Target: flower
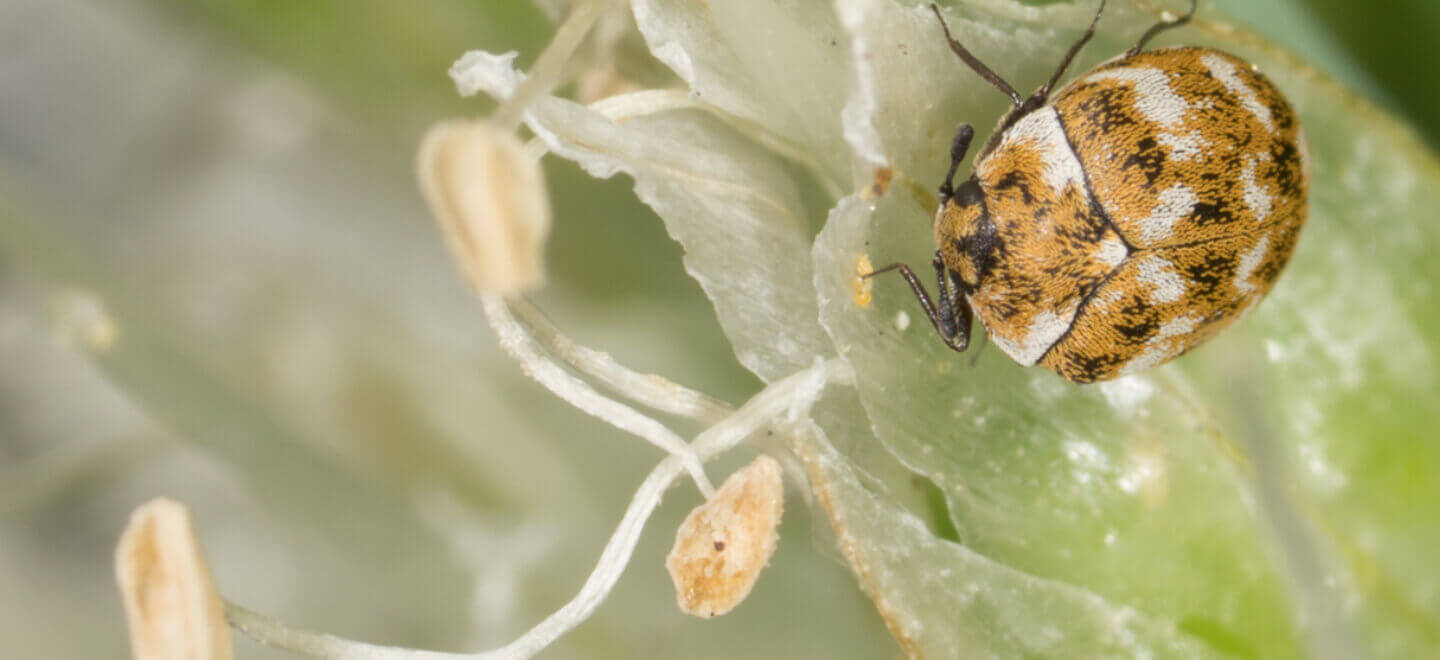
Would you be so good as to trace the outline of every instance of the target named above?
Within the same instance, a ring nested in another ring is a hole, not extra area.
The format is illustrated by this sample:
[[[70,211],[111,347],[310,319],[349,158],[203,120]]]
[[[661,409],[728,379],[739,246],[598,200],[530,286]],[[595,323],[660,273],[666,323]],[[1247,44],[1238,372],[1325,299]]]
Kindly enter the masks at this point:
[[[1245,33],[1209,19],[1163,38],[1231,49],[1264,69],[1299,107],[1316,153],[1314,214],[1291,269],[1265,305],[1218,341],[1170,366],[1106,385],[1080,389],[985,350],[976,365],[939,347],[923,324],[901,321],[916,310],[900,282],[877,280],[867,308],[854,302],[856,263],[926,260],[933,193],[955,123],[990,124],[1006,101],[948,54],[925,5],[912,0],[769,1],[630,0],[599,19],[615,33],[555,50],[578,53],[521,94],[546,68],[543,56],[524,73],[493,57],[512,80],[486,93],[517,94],[536,140],[525,153],[553,152],[602,177],[624,172],[667,224],[744,365],[768,384],[741,407],[621,366],[609,354],[568,344],[522,299],[485,298],[489,321],[546,346],[526,356],[597,384],[577,399],[618,394],[697,423],[690,457],[674,433],[650,433],[667,455],[646,481],[576,607],[562,612],[567,626],[598,609],[666,486],[700,461],[745,441],[783,458],[792,481],[830,523],[839,549],[905,651],[913,655],[1320,655],[1433,655],[1440,612],[1437,530],[1440,319],[1433,302],[1440,168],[1401,126],[1291,57]],[[577,444],[562,458],[535,439],[550,410],[515,402],[520,370],[477,349],[478,313],[435,265],[440,242],[364,182],[363,155],[335,147],[338,121],[288,80],[214,62],[211,50],[175,57],[170,32],[153,25],[144,40],[76,39],[30,57],[64,67],[103,58],[125,73],[84,82],[96,103],[64,106],[84,121],[24,123],[44,143],[56,130],[81,131],[37,163],[84,161],[80,176],[30,176],[38,194],[68,197],[51,215],[12,213],[0,227],[16,290],[3,315],[15,382],[52,390],[16,424],[64,420],[65,433],[121,440],[76,462],[41,460],[7,483],[10,502],[35,502],[65,479],[161,452],[128,438],[181,437],[203,450],[222,479],[182,467],[192,491],[250,505],[284,525],[257,524],[210,544],[218,571],[265,591],[305,590],[294,602],[340,603],[362,613],[366,639],[420,638],[487,647],[550,604],[516,594],[520,583],[570,579],[549,564],[592,559],[572,528],[592,523],[594,510],[560,516],[550,499],[523,507],[547,512],[518,524],[502,515],[459,521],[482,501],[582,490],[560,460],[610,476],[612,449]],[[959,38],[1021,89],[1038,84],[1091,13],[1087,5],[961,0],[945,11]],[[1119,51],[1156,17],[1159,0],[1115,0],[1075,72]],[[135,89],[171,89],[190,108],[222,108],[204,121],[100,122]],[[89,392],[54,377],[48,324],[26,307],[58,291],[106,314],[55,314]],[[302,641],[316,654],[415,654],[297,632],[232,604],[232,624],[252,635]],[[155,136],[210,123],[233,130],[197,153],[226,155],[157,168]],[[744,607],[771,597],[791,542]],[[663,364],[693,347],[688,334],[654,346]],[[410,502],[472,498],[423,520]],[[108,125],[128,127],[123,158],[104,150]],[[571,64],[579,104],[550,93]],[[23,122],[55,98],[35,84]],[[583,317],[625,327],[633,315],[606,310]],[[108,179],[126,194],[74,194]],[[121,413],[68,414],[118,399]],[[582,221],[558,205],[557,232]],[[583,443],[592,429],[579,422],[565,440]],[[256,538],[281,526],[300,538]]]
[[[928,328],[895,320],[914,304],[898,281],[879,282],[869,309],[855,304],[851,289],[856,260],[924,262],[931,251],[929,223],[953,128],[963,120],[983,126],[999,117],[1008,102],[951,55],[927,6],[894,0],[838,0],[832,3],[716,3],[633,0],[629,6],[652,54],[670,67],[686,89],[626,93],[586,106],[551,96],[527,106],[526,123],[550,151],[602,178],[624,173],[686,251],[685,266],[706,292],[741,363],[768,383],[835,355],[854,366],[856,389],[828,388],[810,425],[792,443],[855,571],[904,648],[913,654],[990,653],[1199,655],[1216,650],[1282,656],[1325,642],[1338,649],[1394,634],[1419,639],[1407,624],[1375,622],[1362,612],[1393,600],[1358,577],[1377,561],[1388,576],[1410,575],[1415,538],[1388,533],[1359,561],[1341,529],[1376,529],[1364,503],[1385,497],[1383,486],[1360,490],[1310,486],[1298,455],[1317,457],[1330,476],[1340,462],[1401,451],[1417,428],[1359,442],[1345,419],[1383,392],[1426,392],[1418,401],[1436,399],[1435,338],[1415,326],[1415,304],[1379,258],[1355,249],[1342,219],[1360,196],[1370,219],[1381,209],[1414,218],[1429,197],[1405,174],[1418,150],[1412,138],[1391,126],[1367,136],[1347,132],[1351,112],[1376,113],[1307,67],[1249,34],[1210,19],[1159,38],[1227,49],[1255,63],[1282,87],[1302,114],[1319,164],[1306,240],[1281,287],[1242,325],[1180,363],[1099,386],[1079,388],[986,351],[973,368],[928,336]],[[1022,91],[1042,82],[1090,16],[1092,8],[975,1],[944,11],[958,39]],[[1071,68],[1078,73],[1126,49],[1160,14],[1154,3],[1138,1],[1108,8],[1099,34]],[[1419,258],[1417,245],[1372,233],[1389,250]],[[1414,590],[1400,599],[1436,611],[1434,599]],[[1328,593],[1336,588],[1359,609],[1337,609]],[[487,73],[461,66],[456,75],[509,76],[503,66]],[[1270,482],[1298,484],[1292,493],[1265,487]]]

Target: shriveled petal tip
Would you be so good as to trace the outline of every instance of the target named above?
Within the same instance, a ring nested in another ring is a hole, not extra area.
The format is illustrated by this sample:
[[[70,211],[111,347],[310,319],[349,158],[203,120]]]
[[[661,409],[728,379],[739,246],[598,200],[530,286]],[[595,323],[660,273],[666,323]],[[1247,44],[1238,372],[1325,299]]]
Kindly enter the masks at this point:
[[[535,158],[526,155],[519,138],[484,121],[453,120],[434,125],[423,138],[418,157],[419,186],[466,277],[479,291],[512,296],[537,288],[544,282],[543,248],[552,220],[542,171]]]
[[[498,100],[508,99],[524,79],[523,75],[514,69],[514,61],[518,55],[517,51],[496,54],[475,49],[466,53],[450,67],[449,73],[461,96],[471,96],[482,92]]]
[[[667,558],[666,566],[676,587],[678,605],[685,613],[700,617],[710,617],[727,613],[746,597],[776,549],[779,524],[783,508],[783,488],[780,466],[775,459],[763,455],[727,479],[712,499],[692,511],[678,530],[675,544]]]
[[[217,592],[201,547],[194,536],[188,511],[180,502],[158,497],[134,510],[116,548],[115,569],[130,632],[133,657],[139,660],[226,660],[233,658],[233,645],[222,602]]]

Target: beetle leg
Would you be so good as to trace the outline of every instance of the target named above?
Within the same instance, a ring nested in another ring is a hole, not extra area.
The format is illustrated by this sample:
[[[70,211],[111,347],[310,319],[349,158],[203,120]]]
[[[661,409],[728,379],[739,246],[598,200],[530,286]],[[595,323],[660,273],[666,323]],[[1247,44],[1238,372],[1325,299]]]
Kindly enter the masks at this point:
[[[956,352],[963,352],[969,348],[971,333],[973,326],[973,312],[969,302],[960,296],[956,306],[958,314],[956,321],[957,334],[945,343]],[[971,365],[976,364],[973,359]],[[976,355],[978,359],[978,350]]]
[[[937,329],[942,338],[949,339],[957,334],[955,311],[955,302],[942,260],[938,256],[931,262],[935,270],[938,295],[938,316],[940,325]]]
[[[959,282],[954,279],[954,275],[945,266],[938,252],[931,265],[935,268],[939,298],[939,320],[943,327],[936,327],[947,346],[958,352],[964,352],[968,347],[973,318],[972,310],[964,296]]]
[[[944,207],[946,203],[954,195],[953,179],[958,167],[965,157],[974,135],[973,127],[968,124],[961,124],[957,128],[951,147],[951,163],[942,184],[939,188],[940,200],[940,208]]]
[[[961,324],[957,325],[955,315],[955,303],[944,281],[940,281],[941,303],[939,309],[908,264],[894,263],[861,276],[866,279],[888,271],[898,271],[909,285],[935,330],[947,346],[957,351],[963,351],[968,343],[968,334],[971,316],[969,306],[962,300]],[[957,330],[963,326],[964,332],[957,340]]]
[[[1186,14],[1173,20],[1163,20],[1150,27],[1142,36],[1135,46],[1125,53],[1127,57],[1137,55],[1148,41],[1162,31],[1182,25],[1186,23],[1192,18],[1196,11],[1197,5],[1197,0],[1191,0],[1190,9]]]

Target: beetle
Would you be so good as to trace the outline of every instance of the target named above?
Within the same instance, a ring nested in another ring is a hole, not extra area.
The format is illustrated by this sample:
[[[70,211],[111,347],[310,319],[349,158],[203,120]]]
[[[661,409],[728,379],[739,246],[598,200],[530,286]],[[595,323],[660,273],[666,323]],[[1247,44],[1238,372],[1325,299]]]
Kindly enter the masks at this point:
[[[1305,219],[1309,173],[1307,152],[1298,119],[1281,92],[1251,65],[1233,55],[1202,47],[1143,48],[1155,35],[1188,22],[1197,8],[1193,0],[1187,15],[1157,22],[1126,52],[1077,77],[1052,95],[1051,91],[1082,47],[1092,38],[1106,2],[1102,0],[1087,30],[1069,49],[1049,80],[1025,98],[954,39],[937,6],[931,5],[952,51],[974,72],[1011,98],[1012,105],[975,159],[971,176],[957,186],[952,182],[975,134],[969,123],[957,127],[934,221],[937,300],[932,299],[908,265],[897,263],[872,271],[868,277],[895,269],[904,277],[945,345],[958,352],[968,349],[973,318],[978,317],[995,345],[1022,366],[1040,365],[1077,384],[1103,381],[1162,364],[1205,342],[1251,309],[1266,294],[1288,262]]]

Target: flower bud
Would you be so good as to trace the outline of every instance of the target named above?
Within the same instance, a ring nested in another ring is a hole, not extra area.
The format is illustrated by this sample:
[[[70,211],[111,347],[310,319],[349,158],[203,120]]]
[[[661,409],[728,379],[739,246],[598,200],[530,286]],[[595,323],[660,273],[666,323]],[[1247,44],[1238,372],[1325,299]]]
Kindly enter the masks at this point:
[[[749,465],[730,476],[710,500],[692,511],[678,530],[675,544],[665,562],[676,588],[678,605],[685,613],[700,617],[710,617],[727,613],[746,597],[776,549],[779,524],[783,508],[783,487],[779,462],[763,454]]]
[[[115,553],[115,569],[129,628],[133,657],[137,660],[230,660],[233,656],[233,645],[222,602],[217,592],[201,548],[194,536],[188,511],[181,503],[164,498],[156,498],[136,509],[121,537]]]
[[[518,138],[483,121],[454,120],[435,124],[423,138],[418,157],[418,175],[421,189],[466,277],[480,292],[513,295],[536,289],[544,282],[543,247],[551,225],[550,210],[541,168],[535,158],[527,156]]]

